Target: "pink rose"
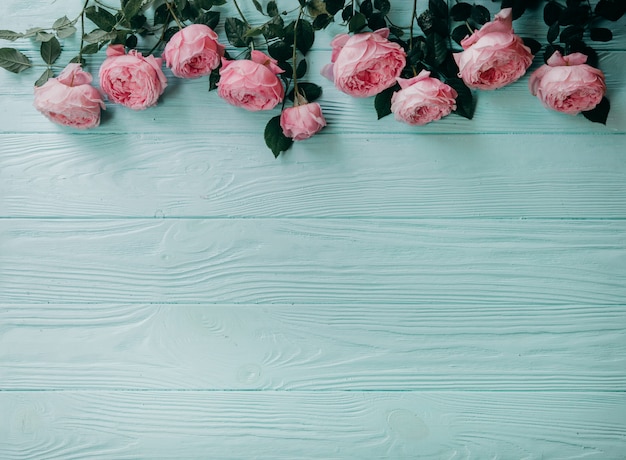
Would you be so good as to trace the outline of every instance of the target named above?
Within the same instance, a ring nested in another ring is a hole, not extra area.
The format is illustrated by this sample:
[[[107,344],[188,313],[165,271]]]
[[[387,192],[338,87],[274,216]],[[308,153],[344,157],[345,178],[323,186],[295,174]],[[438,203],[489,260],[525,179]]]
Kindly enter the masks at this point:
[[[320,105],[315,102],[311,102],[284,109],[281,114],[280,119],[280,123],[284,135],[296,141],[303,140],[309,138],[321,130],[327,124],[323,116]]]
[[[380,29],[374,32],[362,33],[351,36],[344,34],[336,36],[331,43],[332,49],[331,64],[326,65],[322,70],[322,75],[333,81],[336,87],[343,92],[355,97],[367,97],[372,96],[394,85],[406,63],[406,54],[399,44],[387,40],[389,29]]]
[[[402,90],[393,93],[391,100],[391,110],[397,120],[413,125],[423,125],[449,115],[451,111],[456,109],[456,101],[457,93],[453,88],[437,79],[430,77],[430,72],[423,70],[417,76],[410,79],[397,78]]]
[[[110,100],[135,110],[142,110],[155,105],[167,85],[167,80],[161,69],[162,59],[151,56],[144,57],[137,50],[132,50],[125,54],[123,45],[110,45],[106,52],[107,57],[102,64],[99,73],[101,89],[105,92]]]
[[[224,46],[218,43],[218,35],[210,28],[203,24],[192,24],[178,31],[170,40],[165,47],[162,55],[165,60],[167,67],[171,69],[174,75],[181,78],[195,78],[207,75],[219,66],[221,58],[224,54]]]
[[[513,33],[512,22],[512,8],[504,8],[496,15],[494,21],[488,23],[461,42],[464,51],[452,54],[459,68],[459,75],[468,87],[480,89],[491,90],[503,87],[519,79],[526,71],[532,62],[533,56],[529,48],[524,45],[522,39]]]
[[[277,74],[284,72],[277,64],[277,61],[259,51],[255,50],[251,54],[251,60],[239,60],[229,61],[222,58],[222,66],[220,70],[220,79],[218,83],[218,95],[232,105],[251,111],[270,110],[284,99],[284,88]]]
[[[34,87],[34,105],[36,109],[52,121],[61,125],[82,129],[97,127],[100,122],[101,109],[105,109],[105,105],[99,92],[90,84],[92,80],[91,74],[82,70],[79,64],[70,62],[58,77],[50,79],[40,87]]]
[[[563,57],[559,52],[555,51],[545,64],[536,70],[531,76],[529,82],[529,87],[532,94],[537,96],[545,107],[568,114],[576,115],[581,112],[593,109],[602,99],[606,92],[605,78],[602,71],[586,64],[587,56],[580,53],[574,53]]]

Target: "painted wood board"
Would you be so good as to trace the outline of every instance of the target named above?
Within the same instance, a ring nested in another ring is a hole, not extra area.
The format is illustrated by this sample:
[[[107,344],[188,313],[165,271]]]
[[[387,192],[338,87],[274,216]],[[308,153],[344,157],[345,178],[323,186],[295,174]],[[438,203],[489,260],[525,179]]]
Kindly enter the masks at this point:
[[[4,219],[1,226],[0,273],[2,301],[30,303],[177,302],[284,304],[344,303],[363,304],[421,304],[444,303],[579,305],[623,304],[626,297],[626,221],[507,220],[416,220],[308,219],[181,219],[72,220]]]
[[[0,391],[32,390],[53,391],[178,389],[189,390],[417,391],[621,391],[626,385],[626,310],[622,305],[562,306],[492,305],[473,304],[465,305],[279,305],[133,304],[105,304],[7,305],[0,308]]]
[[[4,149],[0,158],[0,208],[0,217],[195,217],[271,217],[469,218],[626,218],[626,174],[623,135],[606,136],[514,134],[508,135],[393,135],[394,143],[407,146],[388,153],[389,135],[318,135],[276,160],[259,146],[257,135],[208,137],[199,132],[184,139],[184,148],[180,148],[180,138],[169,134],[153,135],[101,134],[74,136],[58,133],[0,135]]]
[[[313,392],[160,392],[131,392],[0,392],[0,431],[8,434],[0,448],[0,456],[5,460],[107,458],[285,458],[434,459],[512,458],[519,459],[624,459],[623,434],[626,429],[626,398],[623,393],[398,392],[386,393],[321,391]]]

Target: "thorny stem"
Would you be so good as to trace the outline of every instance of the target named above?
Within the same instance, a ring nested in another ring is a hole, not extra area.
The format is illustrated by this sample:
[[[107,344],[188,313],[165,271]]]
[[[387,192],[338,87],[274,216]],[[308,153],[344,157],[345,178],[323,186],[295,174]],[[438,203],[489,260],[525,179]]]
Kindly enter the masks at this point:
[[[294,24],[294,28],[293,51],[292,57],[293,73],[294,95],[294,105],[296,106],[300,105],[300,96],[299,92],[296,72],[297,64],[297,32],[299,24],[302,14],[302,8],[300,8],[297,19]]]
[[[89,2],[89,0],[85,0],[80,16],[81,24],[81,36],[79,53],[78,57],[79,63],[82,67],[82,52],[84,44],[85,27],[84,23],[85,9],[86,9]]]
[[[184,28],[183,24],[180,21],[176,15],[170,3],[166,1],[165,5],[169,12],[172,16],[174,19],[179,29],[179,30]]]
[[[251,27],[245,16],[239,6],[237,0],[233,0],[233,2],[241,18],[246,25],[246,26]],[[251,50],[254,50],[254,39],[251,39],[250,44]]]
[[[417,0],[413,0],[413,6],[411,19],[410,26],[409,50],[412,50],[413,46],[413,37],[414,23],[416,19],[417,13]]]

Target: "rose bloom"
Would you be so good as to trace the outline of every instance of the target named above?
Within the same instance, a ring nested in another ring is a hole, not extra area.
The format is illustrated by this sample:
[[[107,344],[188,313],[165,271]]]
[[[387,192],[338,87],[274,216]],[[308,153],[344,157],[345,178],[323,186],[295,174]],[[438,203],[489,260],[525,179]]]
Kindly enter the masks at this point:
[[[362,33],[351,36],[344,34],[336,36],[331,43],[332,49],[331,64],[326,65],[322,70],[322,75],[332,81],[339,90],[354,97],[367,97],[372,96],[394,85],[406,63],[406,54],[399,44],[387,40],[389,29],[380,29],[374,32]]]
[[[496,15],[494,21],[487,23],[471,35],[460,41],[464,51],[452,54],[459,68],[459,75],[468,87],[479,89],[491,90],[503,87],[519,79],[526,71],[532,62],[533,56],[529,48],[524,45],[522,39],[513,33],[512,22],[512,8],[504,8]]]
[[[281,114],[280,119],[280,123],[284,135],[296,141],[303,140],[309,138],[321,130],[326,124],[320,105],[315,102],[311,102],[284,109]]]
[[[529,82],[529,87],[532,94],[537,96],[545,107],[568,114],[576,115],[581,112],[593,109],[602,99],[606,92],[605,78],[602,71],[586,64],[587,56],[580,53],[574,53],[563,57],[560,52],[555,51],[545,64],[536,70],[531,76]]]
[[[391,99],[391,110],[397,120],[413,125],[423,125],[449,115],[456,107],[456,101],[457,93],[453,88],[437,79],[430,77],[430,72],[422,70],[418,75],[410,79],[397,78],[401,90],[394,93]]]
[[[224,54],[224,46],[218,43],[218,35],[210,28],[203,24],[192,24],[178,31],[170,40],[165,47],[162,56],[165,60],[167,68],[171,68],[173,75],[182,78],[195,78],[207,75],[219,66],[221,58]]]
[[[277,61],[259,51],[255,50],[251,53],[251,60],[239,60],[229,61],[223,58],[220,70],[220,79],[218,83],[218,95],[232,105],[251,111],[268,110],[273,108],[284,99],[284,88],[277,74],[284,72],[277,64]]]
[[[107,95],[110,100],[135,110],[142,110],[155,105],[167,85],[167,80],[161,69],[162,59],[151,56],[144,57],[137,50],[132,50],[125,54],[123,45],[110,45],[106,52],[107,57],[101,65],[99,75],[101,88]]]
[[[34,105],[36,109],[52,121],[58,124],[75,128],[82,129],[97,127],[100,122],[101,109],[105,109],[105,105],[99,92],[91,85],[92,75],[82,70],[80,64],[71,63],[55,78],[50,79],[40,87],[34,87]]]

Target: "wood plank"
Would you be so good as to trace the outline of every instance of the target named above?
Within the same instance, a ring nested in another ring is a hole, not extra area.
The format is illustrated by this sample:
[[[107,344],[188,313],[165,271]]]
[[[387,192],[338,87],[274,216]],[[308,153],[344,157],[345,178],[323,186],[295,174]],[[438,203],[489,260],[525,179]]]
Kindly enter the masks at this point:
[[[17,134],[0,136],[3,150],[0,160],[0,217],[282,217],[479,218],[622,218],[626,216],[626,171],[623,152],[624,136],[488,135],[424,136],[394,135],[394,151],[388,151],[389,136],[318,136],[298,146],[277,161],[253,136],[222,136],[207,143],[207,137],[201,134],[183,138],[169,135],[148,136],[110,135],[82,136]]]
[[[626,396],[622,393],[513,393],[329,392],[122,392],[0,392],[0,430],[8,435],[0,445],[0,457],[6,460],[41,458],[59,459],[102,458],[251,458],[329,458],[466,459],[470,458],[569,459],[582,458],[623,459],[626,430]]]
[[[310,56],[310,79],[323,87],[324,94],[319,100],[328,123],[324,132],[331,134],[359,133],[367,135],[376,132],[393,134],[402,133],[424,134],[433,133],[464,133],[471,134],[524,132],[589,134],[626,133],[626,92],[622,84],[626,70],[626,52],[602,53],[600,65],[607,75],[608,96],[611,101],[611,111],[606,125],[590,122],[582,116],[575,117],[547,110],[528,90],[528,75],[503,90],[477,92],[476,112],[472,120],[453,115],[422,127],[409,126],[396,121],[392,116],[377,121],[372,98],[352,98],[340,92],[328,81],[319,75],[319,71],[328,61],[330,51],[311,51]],[[278,110],[253,113],[228,105],[219,98],[216,92],[209,92],[207,79],[185,80],[169,78],[169,85],[158,106],[142,111],[134,111],[118,105],[108,104],[101,126],[92,132],[114,134],[125,132],[149,135],[202,133],[209,138],[225,132],[255,134],[259,137],[258,149],[264,149],[262,133],[266,123]],[[53,124],[35,110],[32,104],[32,85],[39,75],[33,71],[16,76],[7,72],[0,73],[0,88],[5,88],[10,93],[2,96],[3,103],[0,107],[0,133],[77,133],[72,129]],[[96,74],[102,57],[88,67]]]
[[[621,391],[626,385],[626,306],[418,305],[316,305],[288,306],[229,305],[87,304],[43,305],[14,304],[0,307],[0,390],[34,390],[199,389],[222,390],[237,389],[260,390],[408,390]]]
[[[175,302],[282,304],[433,304],[586,305],[623,304],[626,297],[626,221],[498,220],[419,220],[273,219],[195,219],[67,220],[11,219],[0,222],[0,290],[4,303],[42,303]]]

